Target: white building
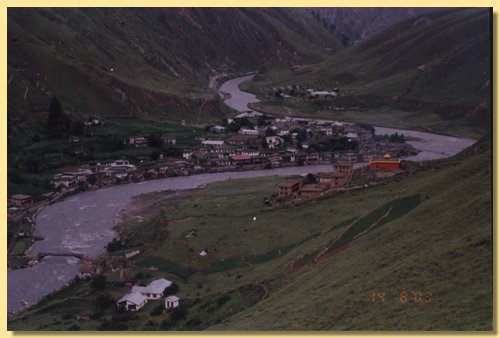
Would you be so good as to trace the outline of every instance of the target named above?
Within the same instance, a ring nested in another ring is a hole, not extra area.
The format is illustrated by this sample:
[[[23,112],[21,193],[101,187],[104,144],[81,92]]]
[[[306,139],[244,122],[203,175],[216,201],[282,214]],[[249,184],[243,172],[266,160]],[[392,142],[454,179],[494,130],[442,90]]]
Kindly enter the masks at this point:
[[[244,149],[240,151],[241,156],[242,155],[245,155],[253,157],[259,156],[260,154],[261,153],[257,150],[249,149]]]
[[[149,140],[147,137],[143,136],[129,136],[131,137],[127,137],[124,141],[124,144],[129,145],[131,145],[135,147],[144,147],[148,146],[149,142]]]
[[[226,129],[225,127],[218,125],[214,125],[216,126],[213,126],[209,128],[210,132],[215,133],[225,133]]]
[[[358,138],[358,134],[357,133],[349,132],[346,135],[346,137],[350,139],[354,139]]]
[[[165,300],[165,308],[168,309],[175,308],[179,306],[179,300],[180,300],[177,296],[173,295],[172,296],[166,297]]]
[[[258,112],[253,111],[249,111],[247,112],[243,112],[234,117],[238,119],[244,118],[248,118],[257,117],[263,116],[263,114]]]
[[[321,128],[320,131],[320,133],[327,136],[331,136],[332,134],[332,128]]]
[[[132,291],[131,293],[125,295],[116,302],[118,306],[123,306],[126,310],[131,311],[137,311],[141,309],[148,301],[148,298],[141,294],[142,293]]]
[[[281,137],[277,136],[269,136],[265,138],[269,149],[274,149],[280,147],[284,142],[284,141]]]
[[[137,292],[143,295],[149,299],[158,299],[162,297],[165,290],[167,288],[173,283],[163,278],[159,279],[151,282],[148,286],[135,286],[132,288],[132,292]]]
[[[337,92],[333,91],[316,91],[313,89],[307,89],[306,91],[312,96],[337,96]]]
[[[221,147],[224,143],[224,141],[222,140],[203,140],[201,143],[204,145],[216,147]]]
[[[241,128],[239,131],[240,134],[247,135],[253,135],[258,136],[258,130],[253,129]]]
[[[113,176],[120,179],[124,179],[128,177],[130,173],[131,172],[136,170],[136,166],[129,163],[129,161],[125,160],[116,160],[108,167],[104,169],[105,174],[108,176]]]

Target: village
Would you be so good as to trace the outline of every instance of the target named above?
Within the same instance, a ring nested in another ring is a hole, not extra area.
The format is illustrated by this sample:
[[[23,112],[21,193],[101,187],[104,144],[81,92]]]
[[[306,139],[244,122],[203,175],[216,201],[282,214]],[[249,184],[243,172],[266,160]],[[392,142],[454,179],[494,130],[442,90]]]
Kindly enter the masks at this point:
[[[22,257],[24,252],[37,238],[33,235],[34,215],[46,205],[54,203],[69,195],[87,190],[95,190],[111,185],[141,182],[145,180],[177,176],[230,171],[244,171],[308,165],[333,164],[332,172],[318,174],[314,181],[307,184],[287,182],[279,193],[279,197],[292,196],[294,200],[303,200],[322,196],[327,190],[342,188],[350,181],[353,163],[367,162],[387,156],[398,157],[416,153],[414,148],[406,143],[403,135],[375,135],[373,126],[335,121],[293,117],[271,117],[255,111],[246,111],[226,120],[220,125],[207,125],[205,134],[196,137],[193,147],[178,148],[176,137],[164,137],[159,140],[163,145],[177,150],[176,156],[158,153],[154,159],[134,161],[123,159],[117,159],[106,162],[88,161],[74,168],[56,173],[51,180],[52,191],[36,197],[25,194],[15,194],[8,199],[8,220],[18,225],[11,234],[9,253]],[[152,143],[148,136],[132,135],[123,138],[123,146],[133,148],[147,148]],[[96,117],[87,122],[89,128],[97,126],[101,123]],[[67,141],[74,143],[79,141],[77,137],[72,137]]]
[[[392,154],[396,157],[416,153],[415,149],[405,143],[404,135],[375,135],[373,127],[368,125],[295,117],[271,117],[255,111],[246,111],[223,121],[222,125],[206,126],[206,133],[194,140],[198,145],[188,148],[178,148],[176,138],[167,136],[155,141],[177,150],[177,156],[170,156],[160,153],[152,160],[143,160],[132,162],[126,159],[120,159],[106,162],[88,161],[70,171],[66,170],[56,173],[51,180],[52,191],[35,197],[27,194],[15,194],[8,199],[8,220],[17,226],[10,234],[9,253],[21,258],[34,241],[41,239],[33,235],[34,217],[45,206],[56,202],[69,195],[86,190],[94,190],[113,185],[130,183],[159,178],[228,171],[243,171],[307,165],[338,163],[346,163],[350,170],[338,171],[339,166],[335,164],[332,173],[320,173],[314,183],[302,185],[292,184],[291,192],[280,191],[279,196],[293,196],[296,201],[321,196],[330,189],[340,188],[349,182],[353,163],[366,162],[381,157],[385,154]],[[132,135],[123,138],[123,146],[133,148],[149,148],[152,140],[148,136]],[[89,129],[101,127],[102,122],[94,116],[83,124]],[[67,140],[71,143],[79,143],[79,138],[73,136]],[[23,265],[24,258],[18,263],[11,266]]]
[[[185,176],[194,174],[227,171],[268,169],[292,166],[328,164],[338,160],[352,163],[367,162],[388,153],[396,157],[417,153],[410,145],[406,144],[403,135],[378,136],[374,134],[373,127],[366,125],[345,123],[336,121],[286,117],[280,118],[272,118],[258,112],[250,111],[225,120],[225,126],[217,125],[207,126],[207,135],[195,138],[198,145],[191,148],[179,149],[177,158],[160,153],[153,161],[141,161],[133,163],[125,158],[107,162],[89,161],[70,171],[65,171],[55,174],[51,182],[54,192],[44,196],[50,200],[58,195],[78,190],[97,189],[106,186],[174,176]],[[128,147],[140,148],[149,146],[150,141],[147,136],[134,135],[124,138],[123,143]],[[9,206],[13,212],[30,205],[32,201],[28,195],[16,195],[11,198]],[[165,137],[160,140],[165,145],[176,146],[176,138]]]

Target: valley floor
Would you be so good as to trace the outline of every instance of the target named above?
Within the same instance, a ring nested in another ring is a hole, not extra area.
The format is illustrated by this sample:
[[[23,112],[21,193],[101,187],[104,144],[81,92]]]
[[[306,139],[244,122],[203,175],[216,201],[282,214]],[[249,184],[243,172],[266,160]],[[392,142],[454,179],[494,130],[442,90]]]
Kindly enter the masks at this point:
[[[128,276],[146,283],[156,278],[166,278],[178,285],[182,306],[174,312],[158,309],[160,304],[152,301],[135,314],[117,312],[114,302],[127,292],[122,271],[105,273],[106,286],[98,290],[92,281],[79,281],[56,293],[48,296],[33,308],[9,319],[9,330],[196,330],[245,331],[249,330],[306,331],[412,330],[487,331],[492,329],[492,252],[490,154],[485,144],[478,144],[454,158],[438,161],[419,169],[412,175],[394,176],[380,185],[357,191],[333,194],[314,202],[295,207],[273,195],[282,178],[271,177],[220,182],[162,201],[158,194],[145,200],[160,202],[146,217],[129,219],[118,226],[120,238],[110,257],[139,249],[142,253],[131,258],[126,271]],[[200,251],[206,251],[208,256],[199,256]]]

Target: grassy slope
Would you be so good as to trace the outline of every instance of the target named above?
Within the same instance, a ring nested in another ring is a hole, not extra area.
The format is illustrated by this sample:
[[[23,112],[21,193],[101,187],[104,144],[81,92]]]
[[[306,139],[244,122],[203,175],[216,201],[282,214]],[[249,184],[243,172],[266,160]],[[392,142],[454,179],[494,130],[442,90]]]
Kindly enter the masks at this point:
[[[329,55],[326,46],[337,52],[341,47],[336,36],[327,32],[322,26],[311,20],[310,15],[304,11],[291,9],[177,9],[47,9],[10,9],[8,14],[9,58],[9,115],[17,115],[29,110],[46,109],[51,95],[57,95],[66,106],[88,114],[108,115],[165,116],[170,119],[188,119],[197,114],[205,99],[213,99],[213,91],[208,89],[208,76],[223,72],[252,71],[271,58],[278,58],[285,63],[296,63],[305,58],[320,62]],[[27,98],[19,87],[29,87],[30,92]],[[218,112],[212,107],[206,107],[208,115]]]
[[[377,110],[385,106],[397,114],[401,111],[411,111],[423,116],[417,122],[436,131],[456,132],[463,135],[482,134],[477,131],[485,128],[481,126],[488,125],[490,96],[490,27],[490,17],[487,9],[452,9],[428,13],[399,23],[348,49],[321,64],[309,66],[297,72],[265,73],[260,76],[252,83],[247,83],[245,88],[263,95],[272,87],[294,84],[298,84],[305,88],[323,88],[330,89],[335,87],[352,92],[353,99],[339,98],[326,104],[318,104],[316,100],[296,103],[299,111],[312,109],[330,117],[339,118],[338,113],[326,110],[326,106],[360,106],[366,109],[360,118],[367,121],[383,117]],[[423,65],[427,67],[424,73],[416,68]],[[406,121],[404,112],[400,117]]]
[[[187,197],[166,203],[157,217],[145,222],[130,222],[123,225],[121,238],[130,248],[143,247],[143,253],[134,259],[135,265],[128,273],[147,272],[146,267],[155,266],[161,270],[149,277],[165,276],[180,285],[179,294],[188,310],[186,317],[163,328],[185,330],[195,329],[230,330],[490,330],[492,326],[492,247],[490,211],[491,205],[489,151],[440,162],[437,171],[426,170],[408,178],[393,180],[384,185],[327,199],[295,208],[280,204],[270,212],[265,202],[282,179],[273,177],[216,183],[190,193]],[[10,322],[9,329],[66,329],[74,319],[61,320],[62,313],[80,314],[92,311],[92,295],[83,297],[91,303],[76,305],[68,300],[55,307],[50,304],[72,293],[83,292],[89,288],[83,284],[61,295]],[[331,244],[347,225],[357,220],[353,229],[358,232],[385,213],[389,204],[406,197],[419,203],[391,210],[394,219],[373,229],[353,242],[347,250],[317,263],[311,260],[323,246]],[[170,315],[152,317],[148,314],[156,305],[151,304],[135,319],[127,322],[131,329],[156,330]],[[399,303],[399,293],[405,290],[410,293],[414,290],[432,293],[432,303]],[[297,264],[306,266],[290,275],[289,265],[299,254],[306,257]],[[371,303],[371,292],[385,292],[385,303]],[[127,289],[107,288],[110,294],[117,299]],[[83,329],[95,329],[101,322],[92,321],[80,324]],[[195,228],[198,237],[191,239],[184,238],[184,231]],[[200,258],[198,251],[209,248],[210,256]],[[111,306],[104,317],[110,318],[114,311]],[[108,275],[108,280],[118,279],[117,273]],[[265,287],[269,293],[263,301]]]
[[[402,218],[364,236],[346,251],[294,277],[268,299],[213,329],[345,330],[489,330],[492,326],[492,283],[490,197],[490,185],[485,178],[488,155],[484,155],[437,174],[428,172],[417,178],[372,191],[369,195],[380,204],[390,193],[406,195],[417,192],[429,197],[419,206]],[[399,294],[404,290],[419,290],[433,292],[432,304],[399,304]],[[371,303],[370,296],[372,292],[386,292],[386,303]],[[365,205],[356,199],[356,204],[360,209]],[[379,189],[382,196],[373,193]]]
[[[219,73],[245,72],[256,69],[265,62],[270,68],[302,62],[306,59],[318,63],[342,48],[337,38],[312,19],[310,14],[301,9],[211,8],[114,9],[110,8],[9,8],[8,15],[8,134],[9,173],[28,175],[25,160],[30,157],[41,159],[40,169],[48,178],[58,166],[80,163],[81,159],[68,155],[75,146],[64,137],[60,140],[47,140],[46,133],[47,110],[52,96],[57,96],[66,114],[74,121],[85,121],[90,117],[97,117],[106,127],[92,130],[94,137],[76,146],[100,160],[130,155],[130,151],[115,153],[100,150],[102,145],[129,135],[146,135],[152,132],[178,138],[181,147],[189,146],[203,125],[217,123],[230,113],[230,108],[224,105],[213,89],[208,88],[208,78]],[[9,193],[37,193],[46,191],[47,187],[31,182],[9,182]],[[49,163],[43,157],[52,152],[61,160]],[[33,136],[42,136],[41,144],[33,144]],[[141,151],[143,156],[149,156],[151,149]],[[184,119],[189,127],[181,127],[180,121]]]

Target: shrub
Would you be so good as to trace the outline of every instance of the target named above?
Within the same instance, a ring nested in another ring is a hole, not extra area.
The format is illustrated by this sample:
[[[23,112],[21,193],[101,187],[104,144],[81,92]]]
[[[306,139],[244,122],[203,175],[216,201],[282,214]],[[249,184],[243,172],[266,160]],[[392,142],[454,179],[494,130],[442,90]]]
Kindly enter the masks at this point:
[[[150,316],[157,316],[162,314],[165,308],[162,302],[161,304],[160,304],[152,310],[150,314],[152,315]]]
[[[114,322],[112,321],[104,320],[98,328],[99,331],[123,331],[128,330],[128,325],[124,323],[120,322]]]
[[[70,331],[80,331],[80,327],[78,325],[74,324],[70,326],[65,330]]]
[[[95,290],[101,290],[105,288],[107,283],[106,278],[104,275],[97,275],[93,277],[90,283],[90,286]]]

